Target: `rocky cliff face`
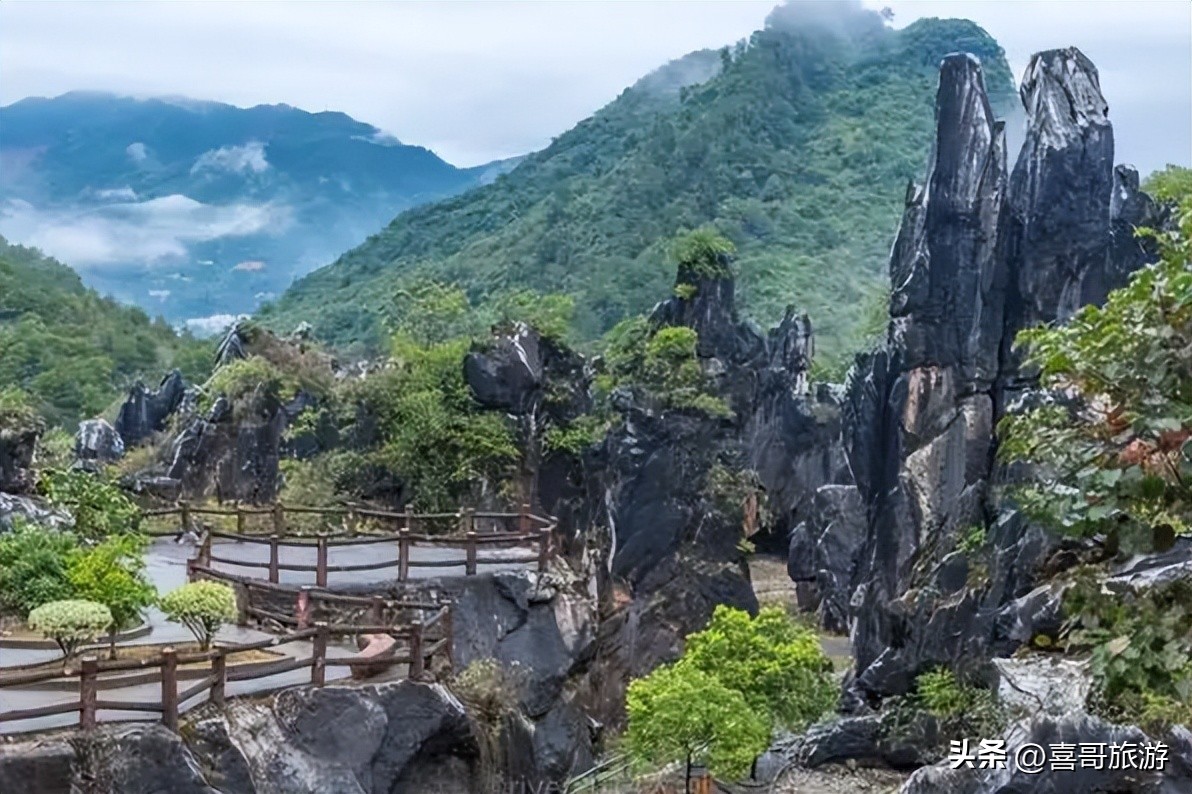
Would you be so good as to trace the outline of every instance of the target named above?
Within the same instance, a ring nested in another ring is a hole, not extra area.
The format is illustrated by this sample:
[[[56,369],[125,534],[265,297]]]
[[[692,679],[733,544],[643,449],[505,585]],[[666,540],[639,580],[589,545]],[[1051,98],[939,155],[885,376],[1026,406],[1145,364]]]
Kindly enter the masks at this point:
[[[849,475],[815,491],[820,508],[791,534],[791,576],[816,585],[826,624],[838,626],[845,602],[856,655],[853,694],[869,700],[904,692],[923,668],[1007,651],[1031,637],[1032,622],[1055,620],[1055,605],[1039,595],[1028,599],[1038,572],[1057,543],[990,495],[1003,474],[994,467],[994,428],[1007,403],[1031,383],[1011,346],[1018,329],[1067,317],[1086,302],[1100,300],[1154,253],[1125,236],[1134,225],[1157,221],[1156,205],[1137,190],[1137,175],[1127,167],[1112,168],[1113,138],[1095,68],[1078,50],[1040,52],[1032,60],[1020,93],[1027,113],[1025,142],[1012,172],[1008,172],[1004,130],[990,111],[979,63],[969,55],[949,55],[941,65],[935,146],[925,184],[909,186],[904,217],[892,250],[890,322],[886,346],[857,359],[843,396],[841,433]],[[960,536],[975,529],[990,539],[994,557],[987,564],[957,550]]]

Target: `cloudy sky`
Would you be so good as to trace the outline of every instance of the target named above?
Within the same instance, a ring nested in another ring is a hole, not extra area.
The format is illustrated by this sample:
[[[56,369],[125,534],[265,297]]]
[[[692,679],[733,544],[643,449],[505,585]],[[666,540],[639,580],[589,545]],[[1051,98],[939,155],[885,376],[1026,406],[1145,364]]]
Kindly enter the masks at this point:
[[[74,89],[100,89],[136,95],[173,94],[238,104],[287,103],[309,110],[339,110],[391,132],[406,142],[427,146],[460,166],[536,150],[607,102],[646,71],[692,50],[732,43],[760,27],[773,2],[436,2],[432,3],[346,2],[40,2],[8,0],[0,4],[0,105],[31,95],[50,96]],[[1098,65],[1117,131],[1119,160],[1133,162],[1145,172],[1170,160],[1188,164],[1192,155],[1192,5],[1187,0],[1046,2],[965,2],[961,0],[865,0],[872,8],[892,7],[897,27],[923,16],[957,16],[975,19],[1001,42],[1017,75],[1035,50],[1076,44]]]

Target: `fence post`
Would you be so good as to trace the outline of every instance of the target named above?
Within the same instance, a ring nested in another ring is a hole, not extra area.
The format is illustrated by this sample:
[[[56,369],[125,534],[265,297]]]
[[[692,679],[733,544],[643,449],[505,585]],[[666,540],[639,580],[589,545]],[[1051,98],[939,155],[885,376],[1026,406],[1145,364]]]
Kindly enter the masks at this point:
[[[299,589],[296,600],[295,613],[297,630],[302,631],[311,627],[311,620],[312,606],[311,601],[310,586],[304,585]]]
[[[417,680],[424,675],[425,663],[423,655],[423,626],[421,620],[411,621],[409,634],[410,650],[409,678]]]
[[[212,538],[209,530],[205,531],[202,538],[198,554],[201,565],[210,568],[211,564]]]
[[[407,580],[409,573],[410,552],[411,546],[409,535],[409,530],[403,527],[399,531],[399,564],[398,579],[403,582]]]
[[[316,581],[316,585],[321,588],[327,587],[327,582],[328,574],[327,570],[328,564],[328,551],[327,538],[324,534],[320,534],[317,541]]]
[[[273,532],[277,535],[285,535],[285,521],[284,508],[281,502],[275,502],[272,509]]]
[[[94,728],[96,724],[97,676],[98,659],[94,656],[86,656],[82,658],[79,680],[80,692],[80,716],[79,727],[84,730]]]
[[[466,534],[466,576],[472,576],[477,574],[477,532],[471,531]]]
[[[247,626],[249,619],[249,612],[251,597],[250,585],[246,583],[237,583],[232,586],[236,595],[237,611],[237,626]]]
[[[210,690],[209,701],[217,707],[223,708],[225,704],[226,676],[226,653],[221,650],[217,654],[212,661],[212,669],[213,683]]]
[[[316,623],[316,633],[313,639],[312,648],[311,683],[315,686],[322,687],[325,683],[325,662],[329,631],[325,623]]]
[[[384,619],[385,599],[378,595],[373,595],[371,599],[370,618],[375,626],[382,626]]]
[[[453,672],[455,668],[453,646],[453,603],[448,603],[443,608],[446,612],[441,621],[446,642],[444,648],[445,654],[450,668]]]
[[[236,532],[241,535],[245,534],[246,524],[246,516],[240,503],[238,501],[235,505],[236,523]]]
[[[279,583],[279,536],[276,534],[271,534],[269,542],[269,565],[268,574],[270,583],[275,584]]]
[[[166,728],[177,733],[178,724],[177,652],[173,647],[165,647],[161,653],[161,687],[162,721]]]
[[[194,582],[198,578],[197,574],[198,558],[188,558],[186,562],[187,564],[187,582]]]
[[[188,500],[180,500],[178,503],[180,508],[181,518],[182,532],[185,533],[190,530],[191,520],[191,509]]]
[[[531,528],[531,506],[529,502],[523,502],[520,507],[519,518],[519,533],[528,534]]]
[[[544,528],[539,531],[539,548],[538,571],[545,572],[549,566],[551,551],[551,530],[548,528]]]

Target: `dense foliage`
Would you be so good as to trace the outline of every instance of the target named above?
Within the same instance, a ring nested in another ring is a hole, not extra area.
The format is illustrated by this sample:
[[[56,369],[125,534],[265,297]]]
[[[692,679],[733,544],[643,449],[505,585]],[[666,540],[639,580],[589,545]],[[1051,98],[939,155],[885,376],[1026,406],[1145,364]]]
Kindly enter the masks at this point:
[[[33,610],[29,615],[27,622],[30,628],[54,640],[62,651],[65,659],[69,660],[80,645],[90,642],[111,626],[113,616],[104,605],[92,601],[73,599],[49,602]]]
[[[830,712],[839,696],[830,661],[825,657],[815,631],[792,620],[781,607],[764,607],[756,617],[721,604],[704,630],[689,636],[683,656],[674,665],[662,667],[633,682],[628,690],[626,747],[640,763],[706,762],[714,773],[730,777],[739,776],[765,747],[774,728],[799,730]]]
[[[625,748],[638,763],[659,766],[677,762],[685,763],[689,771],[692,763],[703,763],[715,775],[728,779],[739,778],[747,772],[754,759],[769,746],[770,731],[764,718],[753,710],[739,691],[725,686],[719,678],[692,665],[681,662],[674,665],[658,668],[648,676],[631,682],[627,695],[628,727],[625,736]]]
[[[197,639],[201,650],[207,650],[220,627],[235,620],[237,615],[237,607],[235,595],[231,587],[223,583],[211,581],[198,581],[185,584],[162,597],[159,606],[169,619],[185,625]]]
[[[992,690],[962,680],[950,669],[940,668],[921,673],[915,680],[914,703],[940,721],[940,734],[947,737],[958,736],[975,736],[979,737],[1000,735],[1008,716]]]
[[[116,632],[135,627],[140,622],[143,611],[156,600],[156,590],[146,577],[144,556],[149,540],[136,532],[112,536],[95,546],[73,556],[67,570],[67,579],[74,597],[100,603],[108,609],[112,617],[110,655],[115,658]]]
[[[884,28],[876,13],[840,4],[841,24],[829,28],[778,18],[731,51],[695,53],[654,73],[499,180],[459,197],[408,212],[332,265],[299,281],[262,318],[284,331],[307,319],[323,339],[383,346],[384,319],[402,311],[386,297],[421,278],[461,284],[474,305],[526,287],[574,296],[578,338],[593,340],[625,317],[641,313],[671,289],[670,273],[659,268],[669,239],[683,228],[714,227],[739,250],[740,292],[748,312],[761,322],[775,321],[789,302],[798,302],[815,320],[821,355],[840,360],[856,349],[867,296],[881,290],[890,240],[899,220],[906,180],[919,176],[931,145],[938,62],[945,53],[966,49],[982,58],[995,107],[1005,112],[1015,100],[1010,73],[998,44],[970,21],[927,19],[898,30]]]
[[[72,556],[78,552],[77,539],[69,533],[62,533],[17,521],[11,531],[0,534],[0,612],[9,612],[25,617],[34,609],[48,602],[70,598],[72,593],[68,573]]]
[[[832,675],[831,663],[825,655],[815,631],[793,621],[782,607],[763,607],[755,618],[743,611],[721,605],[716,607],[711,620],[705,629],[688,637],[683,660],[743,694],[751,708],[774,726],[796,731],[821,718],[834,707],[839,693]]]
[[[1094,708],[1112,720],[1137,723],[1147,728],[1162,728],[1172,724],[1187,724],[1192,717],[1192,582],[1177,580],[1145,592],[1106,592],[1095,577],[1086,573],[1079,576],[1065,596],[1064,606],[1072,622],[1072,629],[1067,638],[1070,650],[1091,651],[1090,662],[1095,684]]]
[[[64,509],[74,517],[74,531],[78,536],[90,540],[102,539],[117,534],[134,532],[139,528],[141,513],[126,493],[115,484],[99,476],[80,470],[50,469],[41,471],[38,482],[38,490],[53,506]]]
[[[1067,324],[1023,330],[1017,343],[1026,348],[1027,363],[1038,368],[1041,386],[1052,390],[1049,396],[1005,417],[999,427],[1002,459],[1034,464],[1033,480],[1015,493],[1027,512],[1069,533],[1088,536],[1104,533],[1128,548],[1166,547],[1176,535],[1192,531],[1192,365],[1188,354],[1192,341],[1192,191],[1176,196],[1169,191],[1180,188],[1180,170],[1159,179],[1157,193],[1179,200],[1176,230],[1150,234],[1159,238],[1161,261],[1134,274],[1125,288],[1112,292],[1104,307],[1085,306]]]
[[[12,245],[0,237],[0,390],[15,387],[29,393],[33,407],[52,424],[70,426],[79,420],[100,413],[139,377],[153,382],[170,368],[179,366],[187,376],[196,377],[208,366],[209,348],[191,337],[177,335],[163,320],[151,320],[142,310],[123,306],[84,287],[72,269],[29,248]]]

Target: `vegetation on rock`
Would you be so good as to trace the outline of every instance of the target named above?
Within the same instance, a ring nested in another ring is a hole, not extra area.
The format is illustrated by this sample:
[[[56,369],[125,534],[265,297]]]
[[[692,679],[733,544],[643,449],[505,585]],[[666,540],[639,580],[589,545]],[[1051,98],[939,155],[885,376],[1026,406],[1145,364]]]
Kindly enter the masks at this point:
[[[117,534],[135,532],[139,527],[141,514],[137,507],[123,490],[103,477],[79,470],[51,469],[40,472],[37,489],[54,506],[68,511],[74,518],[74,532],[82,538],[95,541]]]

